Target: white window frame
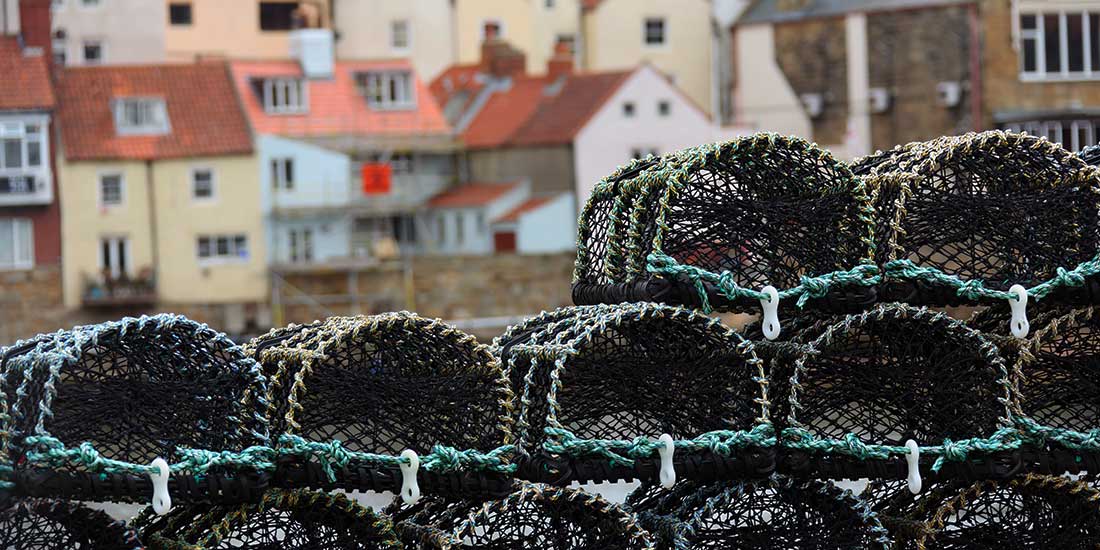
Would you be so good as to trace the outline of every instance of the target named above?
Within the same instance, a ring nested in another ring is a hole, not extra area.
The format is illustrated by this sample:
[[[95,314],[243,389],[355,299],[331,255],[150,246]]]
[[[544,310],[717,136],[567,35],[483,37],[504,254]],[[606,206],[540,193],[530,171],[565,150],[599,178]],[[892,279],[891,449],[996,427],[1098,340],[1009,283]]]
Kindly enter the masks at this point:
[[[52,168],[50,162],[49,116],[45,115],[19,115],[15,116],[0,116],[0,140],[15,138],[20,140],[20,168],[5,168],[4,151],[0,149],[0,176],[11,177],[26,177],[33,178],[34,189],[24,193],[0,194],[0,205],[39,203],[49,203],[53,200],[52,179]],[[31,143],[37,143],[39,151],[39,165],[29,166],[29,151]],[[38,132],[33,134],[27,131],[27,126],[38,126]]]
[[[121,136],[144,135],[164,135],[170,133],[171,126],[165,99],[161,97],[153,97],[121,97],[114,99],[112,107],[113,111],[116,133]],[[127,110],[132,107],[141,114],[138,118],[151,116],[153,120],[145,120],[138,124],[131,125],[127,119]]]
[[[195,166],[190,169],[190,181],[191,197],[194,202],[203,203],[208,203],[215,202],[217,197],[217,176],[215,171],[212,167],[204,166]],[[197,195],[197,174],[200,172],[208,172],[210,175],[210,195],[206,197],[201,197]]]
[[[277,192],[288,192],[293,191],[296,184],[294,177],[294,157],[290,156],[279,156],[269,158],[269,169],[271,170],[270,181],[273,189]],[[290,169],[288,171],[288,161],[290,165]]]
[[[98,205],[103,209],[119,208],[125,206],[127,197],[125,175],[120,169],[115,171],[105,171],[97,173],[97,185],[96,185],[98,200]],[[118,176],[119,180],[119,199],[118,203],[106,204],[104,194],[104,177]]]
[[[312,226],[288,227],[288,239],[287,258],[290,263],[301,264],[313,263],[316,258],[316,243],[315,234],[316,232]]]
[[[220,233],[218,234],[200,234],[195,237],[195,252],[197,260],[200,266],[205,266],[223,264],[241,264],[250,262],[252,255],[250,240],[248,233]],[[222,255],[217,252],[217,243],[218,239],[227,239],[227,254]],[[210,254],[206,256],[201,255],[200,242],[203,238],[208,240]],[[243,257],[239,255],[240,251],[236,243],[238,238],[244,238],[244,249],[246,253]]]
[[[81,41],[80,58],[81,64],[86,65],[97,66],[106,64],[107,60],[107,45],[106,40],[99,38],[86,38]],[[90,62],[86,56],[86,47],[88,43],[98,43],[100,50],[100,56],[98,60]]]
[[[1034,120],[1004,124],[1003,128],[1009,131],[1022,132],[1041,137],[1045,137],[1050,141],[1060,144],[1069,151],[1077,152],[1100,141],[1100,117],[1093,119],[1072,119]],[[1070,143],[1062,143],[1062,136],[1067,127],[1070,131]],[[1083,134],[1085,140],[1081,139]]]
[[[412,70],[380,70],[358,73],[356,79],[362,93],[371,109],[388,110],[408,110],[415,109],[417,105],[417,84]],[[405,93],[407,97],[400,98],[388,93],[394,91],[393,82],[398,76],[406,82]]]
[[[643,38],[642,43],[645,48],[657,49],[666,47],[668,43],[668,18],[664,16],[647,16],[643,18],[642,31],[643,29]],[[661,21],[661,42],[649,42],[649,24],[654,21]]]
[[[133,275],[133,265],[132,242],[128,235],[119,235],[101,235],[99,239],[97,253],[99,269],[100,274],[106,269],[110,269],[110,277],[113,279],[118,279],[124,274],[128,276]],[[120,269],[118,263],[118,256],[119,244],[122,244],[123,252],[127,259],[125,270]],[[107,264],[103,263],[105,259],[102,254],[104,242],[110,243],[109,250],[109,258],[106,258]]]
[[[12,239],[13,258],[10,264],[0,263],[0,271],[24,270],[33,268],[35,263],[34,252],[34,236],[33,221],[29,218],[12,217],[14,218],[0,218],[0,224],[10,224]],[[20,239],[21,234],[26,239]]]
[[[265,113],[282,115],[287,114],[292,115],[309,113],[309,81],[303,78],[291,77],[272,77],[263,79],[262,84],[262,103]]]
[[[1084,6],[1077,6],[1052,2],[1048,4],[1033,4],[1015,11],[1012,24],[1017,36],[1014,44],[1017,50],[1018,73],[1020,81],[1031,82],[1092,80],[1100,80],[1100,59],[1092,59],[1092,33],[1090,15],[1100,15],[1100,8],[1088,9]],[[1068,19],[1070,13],[1080,14],[1081,18],[1083,71],[1071,71],[1069,67]],[[1062,68],[1058,71],[1048,72],[1046,66],[1046,32],[1044,19],[1046,15],[1058,15],[1059,49],[1059,61]],[[1024,65],[1025,43],[1028,39],[1035,43],[1035,71],[1026,71]],[[1036,29],[1023,29],[1021,20],[1024,15],[1036,17]]]
[[[396,19],[390,21],[390,26],[389,43],[391,51],[398,53],[407,53],[412,49],[413,37],[412,25],[410,19]],[[405,45],[397,45],[397,27],[401,23],[404,27],[404,31]]]

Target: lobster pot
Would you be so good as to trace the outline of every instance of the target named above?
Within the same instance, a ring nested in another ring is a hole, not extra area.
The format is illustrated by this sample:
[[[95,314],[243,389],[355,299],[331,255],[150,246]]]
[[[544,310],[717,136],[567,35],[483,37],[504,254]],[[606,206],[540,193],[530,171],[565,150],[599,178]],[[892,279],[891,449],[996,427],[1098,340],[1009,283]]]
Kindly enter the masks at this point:
[[[14,431],[12,446],[16,464],[16,492],[29,496],[108,501],[147,502],[153,492],[152,475],[162,472],[151,463],[159,457],[170,467],[169,492],[175,502],[214,500],[234,502],[258,497],[273,466],[270,454],[253,447],[269,444],[267,424],[264,418],[266,381],[258,365],[223,334],[178,315],[159,315],[133,318],[81,328],[7,358],[7,386],[15,386],[18,397],[12,411]]]
[[[921,305],[990,304],[1017,297],[1008,291],[1016,284],[1026,289],[1032,301],[1082,303],[1100,301],[1100,285],[1092,273],[1100,271],[1093,261],[1100,249],[1100,171],[1047,139],[1001,131],[989,131],[908,144],[855,161],[854,170],[864,176],[876,201],[877,228],[876,261],[882,268],[883,281],[878,299]]]
[[[1081,150],[1078,155],[1083,161],[1092,166],[1100,165],[1100,145],[1092,145]]]
[[[45,499],[19,499],[0,509],[0,548],[21,550],[25,549],[44,550],[139,550],[143,548],[136,534],[121,522],[113,520],[106,514],[77,503]]]
[[[756,357],[752,344],[716,320],[682,308],[650,303],[618,305],[573,323],[570,334],[554,343],[511,346],[507,359],[511,379],[524,381],[518,408],[517,441],[522,458],[519,475],[533,480],[559,484],[576,481],[656,479],[660,470],[663,433],[671,437],[674,450],[670,458],[677,476],[706,478],[768,475],[774,467],[774,434],[770,421],[765,365]]]
[[[1004,548],[1021,549],[1090,549],[1100,545],[1100,492],[1062,476],[1029,475],[1009,480],[979,482],[949,494],[931,493],[919,508],[917,518],[923,520],[919,533],[912,538],[913,546],[921,550],[944,549]]]
[[[777,418],[786,418],[780,444],[788,449],[783,466],[788,471],[835,479],[882,478],[905,479],[908,474],[909,439],[919,446],[919,469],[926,478],[959,476],[998,477],[1014,472],[1014,464],[1005,462],[1021,443],[1012,421],[1018,415],[1017,372],[1008,368],[995,347],[978,333],[943,314],[901,305],[880,305],[867,312],[849,316],[825,329],[799,352],[779,355],[773,366],[773,380],[787,379],[785,387],[772,387]]]
[[[720,144],[710,144],[684,150],[649,163],[639,163],[600,184],[581,218],[578,257],[573,291],[575,303],[609,303],[629,301],[659,301],[725,311],[759,311],[761,288],[770,285],[782,292],[781,308],[809,305],[840,309],[860,308],[875,300],[870,274],[874,225],[870,199],[859,179],[828,153],[801,139],[760,133]]]
[[[286,491],[275,490],[267,492],[258,503],[239,506],[208,506],[200,505],[178,508],[166,516],[155,516],[147,510],[134,523],[141,526],[141,535],[151,550],[251,549],[310,550],[399,550],[405,547],[398,539],[390,519],[358,504],[342,494],[329,494],[304,490]]]
[[[810,480],[798,482],[779,476],[763,480],[735,482],[685,483],[669,491],[653,486],[642,486],[627,500],[642,526],[655,534],[658,549],[682,550],[701,548],[727,549],[874,548],[885,550],[892,547],[890,536],[873,511],[849,493],[824,482]]]
[[[391,508],[400,535],[407,548],[430,549],[474,548],[484,550],[510,550],[526,548],[544,550],[654,550],[651,535],[637,525],[632,514],[598,496],[577,489],[556,487],[535,483],[517,482],[512,493],[502,498],[486,501],[425,498],[412,507]]]
[[[403,312],[366,317],[333,318],[313,326],[305,327],[283,342],[262,339],[253,349],[271,378],[269,419],[278,438],[278,484],[288,487],[319,487],[352,490],[397,491],[403,484],[402,464],[412,464],[400,455],[407,449],[419,454],[420,467],[416,476],[425,491],[507,491],[508,452],[512,437],[512,393],[496,358],[472,337],[438,321]]]

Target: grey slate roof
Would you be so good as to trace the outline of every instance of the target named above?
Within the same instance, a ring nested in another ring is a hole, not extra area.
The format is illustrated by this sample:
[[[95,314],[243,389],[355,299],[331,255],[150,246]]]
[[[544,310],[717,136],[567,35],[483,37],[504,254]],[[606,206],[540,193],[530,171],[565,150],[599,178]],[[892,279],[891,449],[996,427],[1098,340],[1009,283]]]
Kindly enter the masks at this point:
[[[842,15],[853,12],[886,11],[973,3],[973,0],[806,0],[804,9],[792,10],[780,9],[781,0],[756,0],[742,15],[734,25],[742,25],[764,23],[776,23]]]

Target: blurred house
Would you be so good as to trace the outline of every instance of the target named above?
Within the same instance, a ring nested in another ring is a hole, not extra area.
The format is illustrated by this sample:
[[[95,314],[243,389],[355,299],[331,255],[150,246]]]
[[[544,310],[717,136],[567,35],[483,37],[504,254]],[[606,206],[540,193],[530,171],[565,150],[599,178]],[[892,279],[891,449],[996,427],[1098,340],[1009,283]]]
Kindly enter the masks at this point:
[[[160,23],[164,28],[164,48],[170,61],[188,61],[204,57],[222,57],[238,59],[284,59],[292,41],[292,31],[300,29],[331,29],[330,0],[167,0],[167,17]],[[163,0],[144,0],[149,3],[158,3]],[[113,2],[116,0],[90,0],[104,2]],[[89,0],[66,0],[72,2],[80,2]]]
[[[984,50],[982,58],[982,111],[987,125],[1044,136],[1075,151],[1100,141],[1100,1],[1080,1],[1053,2],[1037,0],[1016,0],[1012,2],[982,2],[980,24],[984,32]]]
[[[387,59],[408,58],[420,78],[430,80],[446,67],[456,63],[455,42],[455,29],[452,10],[453,0],[335,0],[333,10],[338,16],[334,18],[334,29],[339,37],[336,43],[336,55],[342,59]]]
[[[407,60],[333,61],[331,43],[305,44],[290,61],[232,61],[231,69],[237,92],[256,136],[261,175],[263,204],[273,262],[294,264],[330,261],[339,258],[389,258],[401,252],[419,252],[427,246],[422,237],[430,233],[420,215],[429,199],[453,182],[455,145],[451,130],[438,107]]]
[[[583,1],[579,0],[523,0],[503,2],[496,0],[455,0],[453,10],[455,40],[456,64],[468,64],[478,62],[481,56],[481,45],[488,39],[497,39],[506,41],[525,54],[525,71],[530,74],[539,75],[543,74],[559,43],[567,45],[571,52],[577,52],[581,42],[581,14]]]
[[[978,3],[962,0],[758,0],[745,11],[734,26],[734,88],[732,112],[735,121],[759,131],[771,131],[802,136],[820,143],[844,159],[911,141],[964,132],[981,126],[980,69],[980,42],[978,38]]]
[[[470,181],[513,181],[530,179],[534,197],[568,193],[582,205],[599,180],[633,158],[655,155],[717,139],[722,132],[697,105],[652,66],[642,65],[627,71],[603,72],[575,72],[570,52],[561,46],[542,77],[523,73],[522,54],[503,41],[489,40],[483,47],[483,57],[479,65],[461,65],[449,68],[430,87],[454,123],[465,148],[465,163]],[[573,216],[561,222],[563,231],[573,232],[576,205]]]
[[[151,63],[164,62],[166,54],[165,49],[166,28],[169,22],[167,4],[162,1],[134,0],[52,0],[52,50],[57,66]]]
[[[68,307],[169,307],[183,311],[202,306],[208,313],[207,318],[224,318],[224,328],[237,333],[248,323],[260,323],[267,292],[266,260],[257,165],[246,118],[237,100],[227,67],[221,61],[195,64],[68,68],[61,72],[58,83],[59,123],[62,140],[58,156],[61,185],[64,300]]]

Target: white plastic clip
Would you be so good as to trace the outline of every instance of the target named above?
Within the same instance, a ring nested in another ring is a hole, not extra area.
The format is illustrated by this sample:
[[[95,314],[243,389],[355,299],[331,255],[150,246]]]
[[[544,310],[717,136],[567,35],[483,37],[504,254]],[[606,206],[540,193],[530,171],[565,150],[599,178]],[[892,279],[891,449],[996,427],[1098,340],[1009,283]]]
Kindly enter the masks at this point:
[[[168,485],[170,470],[167,461],[159,457],[152,461],[151,466],[158,471],[149,474],[153,486],[152,507],[155,513],[159,515],[165,515],[171,510],[172,506]]]
[[[399,464],[402,475],[401,497],[404,503],[408,505],[414,504],[419,500],[421,495],[417,480],[417,473],[420,465],[420,461],[417,453],[410,449],[406,449],[401,453],[401,457],[408,460],[408,464],[402,463]]]
[[[916,441],[910,439],[906,441],[905,446],[908,450],[906,458],[908,469],[907,483],[909,491],[913,494],[919,494],[922,488],[922,480],[919,469],[920,448]]]
[[[675,449],[673,439],[669,434],[665,433],[660,436],[659,441],[664,444],[659,450],[661,465],[659,476],[660,482],[664,488],[672,488],[676,482],[676,473],[674,468],[673,459]]]
[[[773,286],[769,285],[762,288],[761,292],[767,295],[768,299],[761,299],[760,301],[763,312],[762,327],[765,338],[769,340],[774,340],[779,336],[781,328],[778,315],[779,298],[777,290]]]
[[[1026,289],[1022,286],[1017,284],[1009,288],[1009,293],[1017,296],[1008,300],[1011,310],[1012,317],[1010,323],[1010,328],[1013,335],[1017,338],[1024,338],[1028,335],[1030,328],[1030,324],[1027,318],[1026,311],[1028,296]]]

